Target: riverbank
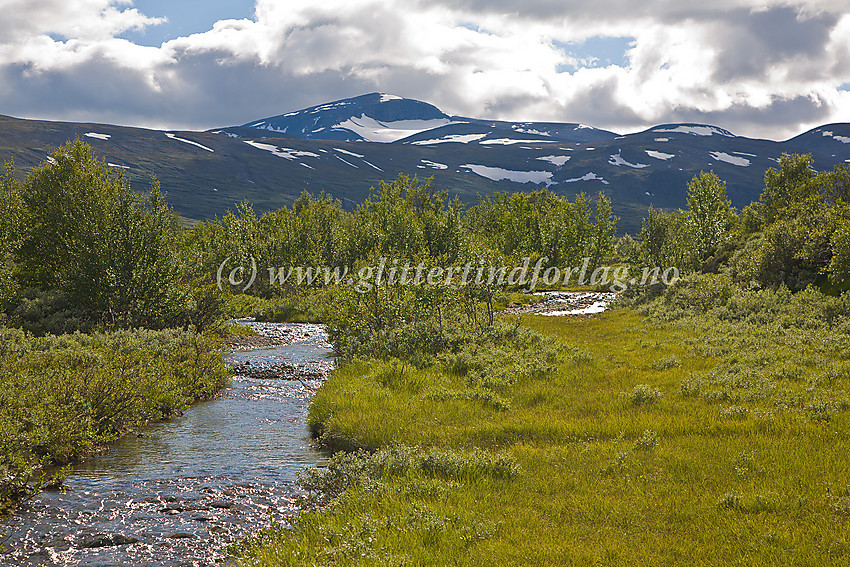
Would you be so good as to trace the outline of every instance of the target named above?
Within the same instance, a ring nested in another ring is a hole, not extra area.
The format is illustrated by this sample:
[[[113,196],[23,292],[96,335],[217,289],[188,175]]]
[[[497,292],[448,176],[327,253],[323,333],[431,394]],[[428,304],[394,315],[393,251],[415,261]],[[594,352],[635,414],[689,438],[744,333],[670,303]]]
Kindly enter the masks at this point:
[[[324,493],[334,497],[332,506],[303,513],[293,521],[295,530],[273,530],[241,547],[243,565],[394,565],[733,564],[845,564],[850,558],[847,451],[849,367],[838,338],[825,340],[825,328],[766,328],[764,324],[726,321],[700,316],[650,322],[631,310],[620,309],[591,318],[521,316],[522,325],[550,337],[561,358],[549,373],[525,375],[498,392],[503,404],[460,393],[471,387],[466,378],[442,364],[424,370],[389,361],[363,360],[343,364],[317,393],[310,415],[313,432],[329,447],[375,451],[368,453],[338,453],[328,470],[305,478],[320,502]]]
[[[143,565],[153,567],[217,564],[223,560],[226,546],[266,527],[270,513],[279,518],[294,513],[298,493],[297,472],[305,467],[318,467],[326,462],[326,453],[316,450],[306,424],[308,403],[334,363],[324,328],[317,325],[265,324],[256,331],[285,344],[256,350],[232,351],[225,356],[234,377],[212,399],[189,407],[178,416],[143,426],[110,444],[107,452],[93,456],[71,466],[60,490],[44,490],[21,504],[13,515],[0,520],[0,564],[11,567],[38,565]]]
[[[195,333],[178,330],[154,331],[143,330],[41,337],[35,337],[14,329],[2,328],[0,334],[0,512],[12,511],[17,503],[45,485],[61,483],[61,477],[45,477],[45,470],[79,461],[141,425],[173,415],[194,402],[212,397],[226,384],[229,374],[216,342]]]

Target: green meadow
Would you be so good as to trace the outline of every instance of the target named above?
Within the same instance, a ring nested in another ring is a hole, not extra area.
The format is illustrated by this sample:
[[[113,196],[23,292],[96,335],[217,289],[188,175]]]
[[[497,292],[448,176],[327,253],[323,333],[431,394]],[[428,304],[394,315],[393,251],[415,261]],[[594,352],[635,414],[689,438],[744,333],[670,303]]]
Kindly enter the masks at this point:
[[[473,393],[482,387],[451,359],[422,370],[394,361],[354,361],[344,364],[318,392],[310,414],[311,427],[326,446],[346,449],[327,470],[306,474],[304,486],[312,490],[312,510],[291,520],[295,530],[274,529],[240,547],[242,565],[616,565],[633,564],[844,565],[850,558],[850,485],[847,398],[850,365],[847,334],[817,320],[818,313],[810,305],[810,328],[764,326],[757,320],[726,320],[716,314],[677,313],[671,320],[670,301],[659,300],[649,308],[620,308],[593,318],[526,317],[505,322],[540,335],[541,344],[518,350],[513,383],[494,388],[503,404]],[[800,306],[787,304],[781,309],[790,319]],[[540,351],[532,369],[529,348]]]

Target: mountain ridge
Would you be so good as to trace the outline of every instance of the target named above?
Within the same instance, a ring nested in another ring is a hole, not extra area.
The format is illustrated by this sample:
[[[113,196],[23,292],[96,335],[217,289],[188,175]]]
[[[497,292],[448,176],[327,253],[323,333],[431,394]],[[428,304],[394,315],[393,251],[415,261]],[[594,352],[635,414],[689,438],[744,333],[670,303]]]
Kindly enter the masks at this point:
[[[660,124],[639,132],[622,135],[578,123],[494,121],[449,115],[428,103],[377,92],[238,125],[202,131],[159,130],[103,124],[28,120],[0,116],[0,160],[14,159],[21,173],[45,160],[50,152],[71,138],[85,139],[110,166],[125,173],[136,187],[144,187],[155,173],[175,210],[190,219],[204,219],[219,215],[246,199],[260,212],[291,204],[303,190],[328,192],[347,203],[361,202],[381,180],[392,180],[400,173],[435,177],[435,184],[469,203],[496,191],[528,191],[543,187],[571,198],[582,192],[592,195],[601,190],[612,198],[615,212],[622,218],[621,230],[635,232],[649,207],[674,208],[685,206],[687,182],[701,171],[714,170],[727,184],[727,191],[734,205],[740,208],[760,197],[764,173],[784,153],[812,153],[816,169],[823,170],[850,162],[850,124],[840,123],[819,126],[783,142],[746,138],[714,125],[691,123]]]

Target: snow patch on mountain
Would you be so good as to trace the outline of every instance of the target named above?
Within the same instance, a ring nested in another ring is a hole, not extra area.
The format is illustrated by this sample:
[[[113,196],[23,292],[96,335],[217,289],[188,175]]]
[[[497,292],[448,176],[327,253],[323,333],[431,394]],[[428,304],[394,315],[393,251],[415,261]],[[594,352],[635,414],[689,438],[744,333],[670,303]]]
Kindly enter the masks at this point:
[[[335,156],[337,159],[350,166],[354,168],[359,169],[359,167],[342,158],[338,156]]]
[[[507,180],[519,183],[534,183],[536,184],[545,183],[547,186],[553,184],[552,179],[553,173],[546,171],[518,171],[474,164],[466,164],[459,167],[470,169],[474,173],[480,176],[496,181]]]
[[[446,119],[416,120],[403,120],[388,122],[381,122],[362,113],[359,117],[353,117],[335,125],[333,129],[345,129],[357,134],[367,141],[371,142],[390,143],[432,129],[459,123]]]
[[[322,156],[311,152],[297,150],[286,148],[280,148],[272,144],[268,144],[257,142],[250,140],[245,140],[244,143],[261,150],[269,152],[276,156],[290,160],[297,160],[302,157],[307,157],[318,158]]]
[[[850,137],[847,137],[835,135],[832,131],[823,131],[822,134],[825,137],[830,137],[842,143],[846,144],[850,144]]]
[[[551,137],[550,133],[545,131],[541,131],[533,128],[527,128],[523,126],[519,125],[515,125],[512,127],[516,132],[520,133],[537,135]]]
[[[487,134],[450,134],[437,139],[424,140],[411,142],[411,145],[430,145],[446,143],[469,143],[477,141],[487,136]]]
[[[337,101],[339,102],[325,104],[315,107],[308,112],[311,114],[316,114],[320,113],[324,111],[331,110],[355,104],[350,101]],[[299,112],[295,112],[283,116],[290,116],[299,114]]]
[[[270,124],[266,124],[265,126],[253,126],[254,128],[259,129],[265,130],[278,133],[287,133],[289,126],[282,128],[275,127]],[[302,134],[304,131],[302,129]]]
[[[495,139],[485,140],[478,142],[483,145],[510,145],[524,143],[540,143],[541,140],[518,139],[504,138],[499,138]]]
[[[423,159],[419,161],[422,163],[429,167],[434,168],[432,169],[444,170],[448,169],[448,166],[444,164],[424,159]]]
[[[89,133],[85,133],[84,136],[87,137],[106,141],[110,139],[112,135],[90,132]]]
[[[617,167],[624,166],[633,168],[638,169],[649,167],[649,164],[644,164],[638,163],[634,164],[627,161],[621,156],[621,150],[616,154],[610,155],[609,164]]]
[[[364,158],[365,156],[361,154],[359,154],[346,150],[338,148],[334,148],[335,151],[355,157],[360,158]]]
[[[178,137],[172,133],[164,133],[170,139],[178,141],[195,146],[201,149],[205,150],[209,152],[214,152],[214,150],[199,143],[186,139]]]
[[[644,150],[650,157],[661,160],[667,160],[675,157],[675,154],[670,154],[658,151],[652,150]]]
[[[570,183],[584,181],[592,181],[597,180],[601,182],[606,185],[610,183],[604,179],[593,172],[590,172],[579,178],[568,179],[563,182]]]
[[[564,165],[568,161],[570,160],[572,156],[560,156],[553,155],[549,156],[543,156],[536,159],[546,161],[560,167]]]
[[[107,165],[108,167],[119,168],[123,169],[128,170],[131,168],[128,166],[112,163],[107,163]]]
[[[653,132],[660,133],[681,133],[693,135],[704,136],[720,135],[726,137],[734,137],[734,135],[727,131],[717,127],[705,125],[680,125],[673,128],[657,128],[652,130]]]
[[[748,167],[752,163],[748,159],[738,156],[733,155],[723,152],[716,151],[714,152],[708,152],[715,160],[727,163],[741,167]]]

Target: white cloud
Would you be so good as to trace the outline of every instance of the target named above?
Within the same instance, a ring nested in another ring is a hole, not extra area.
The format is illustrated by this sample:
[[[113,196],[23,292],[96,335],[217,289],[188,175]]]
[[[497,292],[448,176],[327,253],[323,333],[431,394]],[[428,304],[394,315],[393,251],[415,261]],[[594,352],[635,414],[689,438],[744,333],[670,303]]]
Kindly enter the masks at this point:
[[[162,22],[161,18],[149,18],[130,6],[133,3],[129,0],[44,0],[35,3],[30,0],[4,0],[2,7],[3,18],[0,22],[0,44],[22,43],[40,35],[54,34],[85,41],[91,41],[107,39],[130,29],[139,29]]]
[[[498,119],[584,122],[621,132],[641,130],[652,124],[685,121],[713,123],[743,135],[783,138],[824,122],[845,120],[850,113],[850,94],[837,88],[850,80],[850,15],[834,1],[726,0],[695,5],[652,0],[642,3],[602,0],[577,6],[545,0],[528,0],[520,9],[505,0],[325,0],[257,0],[254,20],[223,20],[207,32],[176,39],[157,47],[142,47],[116,37],[126,30],[155,25],[162,20],[145,16],[127,0],[48,0],[36,3],[25,0],[6,0],[0,25],[0,113],[49,118],[107,120],[129,124],[200,128],[240,123],[337,98],[379,90],[430,101],[450,113]],[[599,36],[636,38],[627,52],[629,67],[612,66],[561,71],[579,63],[556,45]]]

